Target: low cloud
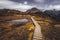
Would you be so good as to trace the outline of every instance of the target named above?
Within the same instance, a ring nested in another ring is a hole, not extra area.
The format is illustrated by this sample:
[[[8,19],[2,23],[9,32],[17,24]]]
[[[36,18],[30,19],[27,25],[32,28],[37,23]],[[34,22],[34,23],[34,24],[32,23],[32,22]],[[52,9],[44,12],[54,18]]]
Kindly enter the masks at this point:
[[[21,11],[25,11],[33,7],[35,6],[31,6],[26,3],[28,2],[23,3],[19,3],[7,0],[3,1],[5,0],[2,1],[0,0],[0,9],[4,8],[11,9],[16,9]]]
[[[47,7],[49,8],[47,9],[53,9],[60,10],[60,5],[51,5]]]
[[[35,6],[33,6],[27,5],[19,3],[19,4],[7,7],[11,9],[16,9],[21,11],[25,11],[33,7]]]

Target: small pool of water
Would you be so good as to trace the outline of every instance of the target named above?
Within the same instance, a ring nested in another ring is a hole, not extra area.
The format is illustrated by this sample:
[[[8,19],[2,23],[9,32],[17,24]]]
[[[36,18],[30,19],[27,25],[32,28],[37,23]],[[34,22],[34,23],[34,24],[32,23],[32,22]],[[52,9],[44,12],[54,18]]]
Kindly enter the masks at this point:
[[[16,19],[14,20],[7,20],[4,22],[28,22],[28,19]]]
[[[12,22],[10,23],[14,22],[13,23],[19,22],[23,22],[19,24],[15,24],[10,27],[14,28],[18,28],[17,27],[23,26],[30,20],[26,19],[17,19],[13,20],[6,20],[5,23],[7,22],[8,23]]]

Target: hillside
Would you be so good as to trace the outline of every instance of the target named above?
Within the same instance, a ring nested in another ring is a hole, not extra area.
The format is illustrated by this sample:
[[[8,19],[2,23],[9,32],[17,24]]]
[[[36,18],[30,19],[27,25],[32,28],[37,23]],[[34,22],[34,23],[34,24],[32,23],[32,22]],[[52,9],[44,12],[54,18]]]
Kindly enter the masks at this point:
[[[27,12],[22,12],[17,10],[7,9],[0,9],[0,40],[31,40],[33,36],[34,32],[34,28],[35,28],[33,23],[32,22],[31,17],[35,17],[34,18],[37,22],[37,23],[41,25],[42,33],[45,40],[60,40],[59,36],[60,38],[60,31],[59,33],[60,28],[59,30],[60,26],[60,20],[59,22],[60,18],[60,11],[51,10],[47,10],[43,12],[42,10],[35,8],[33,8],[26,11]],[[28,21],[24,20],[22,21],[24,22],[20,21],[20,19],[27,19]],[[18,21],[17,22],[17,20],[18,20]],[[16,22],[13,22],[14,21]]]

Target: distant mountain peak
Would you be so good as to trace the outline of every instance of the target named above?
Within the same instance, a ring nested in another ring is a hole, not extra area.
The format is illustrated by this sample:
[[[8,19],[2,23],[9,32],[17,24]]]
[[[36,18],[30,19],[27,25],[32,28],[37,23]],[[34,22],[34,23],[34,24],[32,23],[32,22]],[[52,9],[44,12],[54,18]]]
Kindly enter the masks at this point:
[[[31,8],[31,10],[40,10],[36,8],[35,8]]]
[[[27,9],[26,13],[31,13],[42,12],[42,10],[40,10],[37,8],[32,8],[28,10]]]

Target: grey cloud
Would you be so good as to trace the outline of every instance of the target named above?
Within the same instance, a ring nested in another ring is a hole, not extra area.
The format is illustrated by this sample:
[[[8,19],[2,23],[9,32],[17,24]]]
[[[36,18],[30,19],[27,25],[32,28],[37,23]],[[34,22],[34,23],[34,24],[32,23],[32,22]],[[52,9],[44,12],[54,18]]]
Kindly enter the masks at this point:
[[[0,9],[3,8],[15,9],[25,11],[30,8],[35,7],[39,8],[40,10],[40,8],[43,9],[47,9],[51,8],[51,9],[56,7],[56,9],[58,9],[60,4],[60,0],[0,0]],[[23,2],[27,1],[28,3],[27,4]],[[51,6],[52,4],[52,8]]]
[[[5,0],[7,1],[0,1],[0,8],[6,8],[11,9],[15,9],[23,11],[27,11],[26,10],[31,8],[34,7],[27,4],[24,4],[11,1]]]

